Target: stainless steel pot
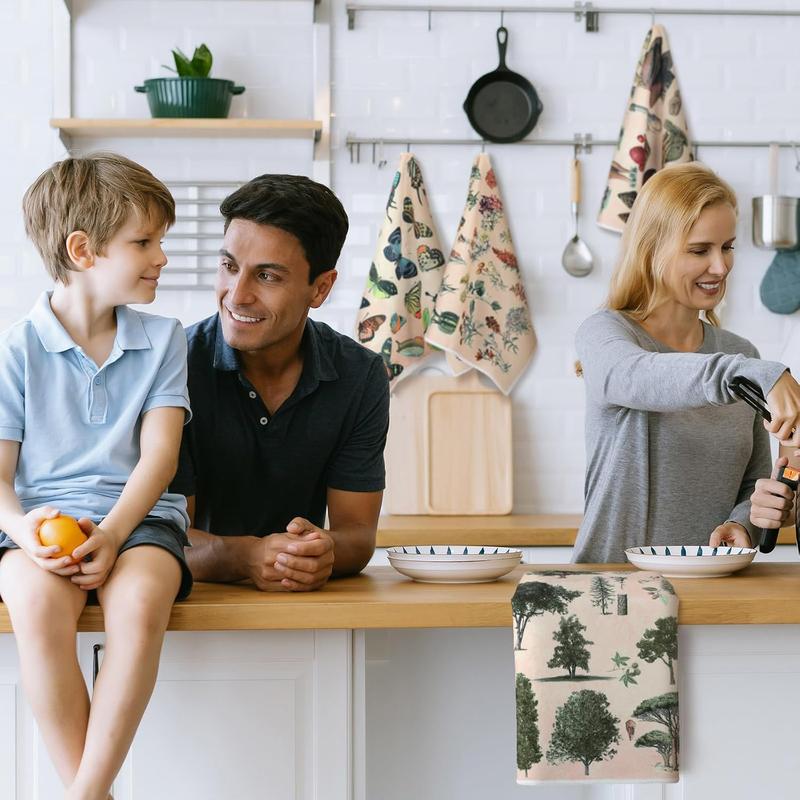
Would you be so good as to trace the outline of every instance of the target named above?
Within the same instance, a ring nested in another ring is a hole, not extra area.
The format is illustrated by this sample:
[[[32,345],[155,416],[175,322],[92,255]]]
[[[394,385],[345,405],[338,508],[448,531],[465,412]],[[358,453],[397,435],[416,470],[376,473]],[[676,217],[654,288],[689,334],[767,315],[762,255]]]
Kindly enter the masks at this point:
[[[800,198],[776,195],[765,195],[753,198],[752,203],[753,220],[752,227],[753,244],[758,248],[774,250],[794,250],[800,248],[800,236],[798,232],[798,214],[800,210]]]

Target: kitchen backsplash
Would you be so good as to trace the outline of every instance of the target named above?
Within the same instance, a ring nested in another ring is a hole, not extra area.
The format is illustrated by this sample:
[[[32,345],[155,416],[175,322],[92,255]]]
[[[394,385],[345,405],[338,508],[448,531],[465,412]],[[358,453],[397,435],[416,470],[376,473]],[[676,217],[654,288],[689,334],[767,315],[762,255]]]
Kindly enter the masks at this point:
[[[613,150],[605,146],[581,156],[585,189],[580,228],[597,261],[589,278],[570,278],[561,267],[561,252],[572,234],[569,210],[569,147],[489,146],[529,296],[539,346],[534,361],[513,392],[515,443],[515,512],[578,512],[583,508],[583,386],[573,373],[574,330],[603,300],[620,238],[594,224]],[[314,316],[351,334],[400,148],[385,146],[383,170],[372,164],[372,147],[361,146],[361,163],[353,163],[344,143],[347,134],[375,137],[472,137],[462,105],[472,81],[497,66],[495,34],[501,14],[434,14],[430,32],[426,13],[359,13],[354,31],[348,31],[344,0],[331,2],[333,143],[332,185],[350,214],[351,226],[332,299]],[[213,75],[247,85],[245,94],[233,100],[232,116],[287,118],[311,117],[313,106],[312,1],[306,0],[74,0],[74,115],[83,117],[148,116],[145,98],[131,89],[143,79],[167,74],[161,68],[175,44],[187,50],[204,40],[216,55]],[[657,16],[668,32],[693,139],[800,139],[800,75],[794,65],[800,20],[759,18]],[[12,32],[0,54],[0,81],[5,99],[0,145],[3,180],[0,184],[0,329],[23,316],[47,282],[35,253],[25,241],[18,207],[24,189],[62,150],[48,123],[52,113],[51,0],[2,0],[0,24]],[[571,138],[575,132],[611,140],[617,135],[649,16],[600,15],[600,33],[589,34],[569,15],[513,14],[504,2],[510,38],[508,64],[533,82],[544,106],[534,137]],[[764,357],[777,358],[800,322],[800,316],[774,316],[759,304],[758,286],[772,254],[754,249],[750,237],[750,197],[768,191],[768,149],[701,148],[698,156],[735,186],[741,205],[736,261],[723,318],[725,326],[755,342]],[[312,147],[307,141],[231,139],[104,140],[89,142],[86,149],[119,149],[167,180],[243,180],[266,171],[312,174]],[[467,146],[415,146],[443,244],[449,248],[464,204],[471,161],[479,148]],[[163,293],[150,309],[191,322],[213,312],[212,293]],[[800,179],[791,150],[781,150],[781,192],[800,196]],[[702,0],[702,7],[754,8],[753,1]],[[635,0],[618,0],[613,5],[642,6]]]

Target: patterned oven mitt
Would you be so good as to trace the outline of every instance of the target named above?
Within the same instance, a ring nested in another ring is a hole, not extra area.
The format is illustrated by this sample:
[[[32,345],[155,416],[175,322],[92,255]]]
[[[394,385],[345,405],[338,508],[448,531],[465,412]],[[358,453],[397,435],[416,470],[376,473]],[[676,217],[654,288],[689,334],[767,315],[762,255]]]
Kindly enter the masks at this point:
[[[771,311],[778,314],[790,314],[800,309],[800,251],[778,251],[766,272],[760,286],[760,295],[762,303]]]

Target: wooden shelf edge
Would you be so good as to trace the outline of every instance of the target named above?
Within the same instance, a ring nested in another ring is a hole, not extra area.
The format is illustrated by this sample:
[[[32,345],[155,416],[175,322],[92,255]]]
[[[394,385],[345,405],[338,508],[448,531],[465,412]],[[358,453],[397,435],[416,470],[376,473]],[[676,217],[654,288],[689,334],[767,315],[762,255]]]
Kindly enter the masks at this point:
[[[237,118],[134,118],[90,119],[74,118],[54,118],[50,120],[50,127],[69,137],[114,136],[206,136],[220,134],[235,136],[260,136],[274,138],[316,137],[322,130],[323,121],[302,119],[294,120]]]

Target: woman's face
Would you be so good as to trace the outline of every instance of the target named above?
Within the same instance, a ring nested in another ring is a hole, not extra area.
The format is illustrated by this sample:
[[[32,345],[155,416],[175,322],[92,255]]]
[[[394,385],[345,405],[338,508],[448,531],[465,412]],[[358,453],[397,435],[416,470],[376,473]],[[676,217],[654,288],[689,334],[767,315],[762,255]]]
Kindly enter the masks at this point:
[[[726,283],[726,279],[733,265],[733,248],[736,231],[736,213],[728,203],[718,203],[704,209],[666,271],[664,278],[671,299],[683,306],[695,310],[711,310],[723,299]]]

